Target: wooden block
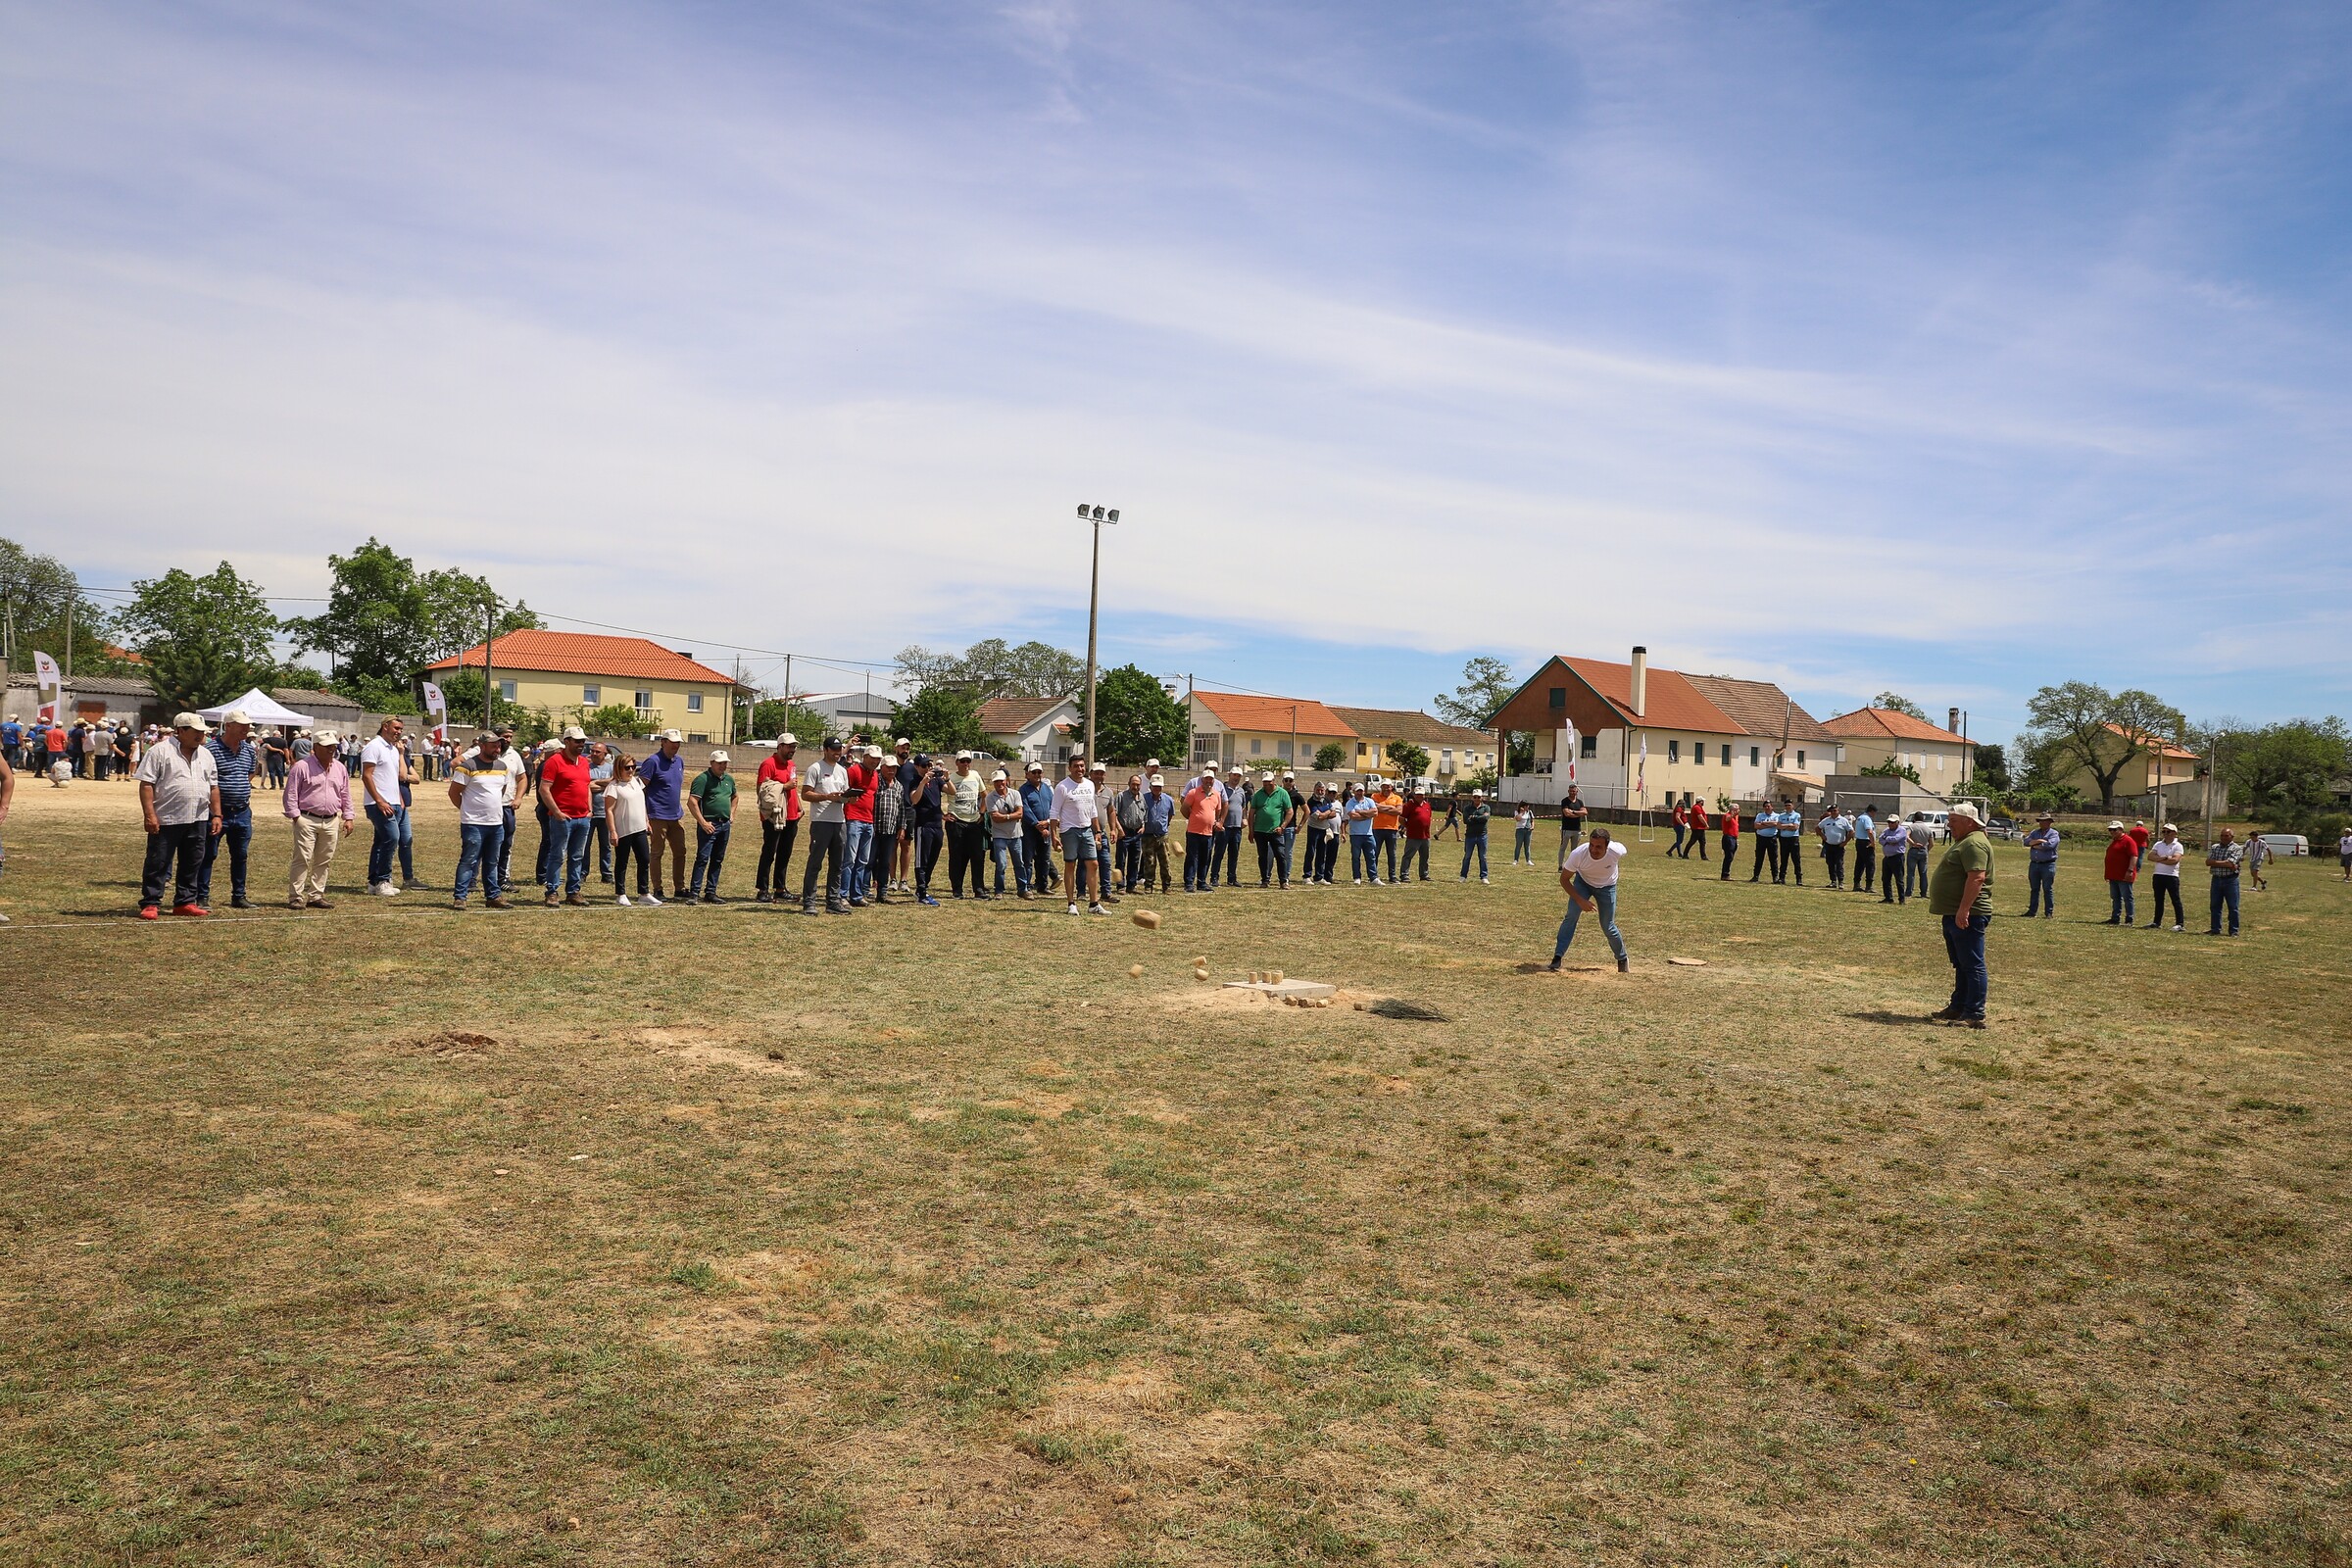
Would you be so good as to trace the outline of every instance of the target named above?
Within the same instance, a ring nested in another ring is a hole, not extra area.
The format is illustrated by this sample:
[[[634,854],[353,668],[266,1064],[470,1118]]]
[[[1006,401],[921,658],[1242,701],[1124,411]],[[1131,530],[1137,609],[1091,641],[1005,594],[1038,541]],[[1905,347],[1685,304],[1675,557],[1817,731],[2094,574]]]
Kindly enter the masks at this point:
[[[1140,909],[1132,912],[1131,919],[1137,926],[1149,929],[1157,929],[1161,924],[1162,916],[1158,911]]]
[[[1667,961],[1670,965],[1700,967],[1707,966],[1707,960],[1681,956],[1670,956]]]

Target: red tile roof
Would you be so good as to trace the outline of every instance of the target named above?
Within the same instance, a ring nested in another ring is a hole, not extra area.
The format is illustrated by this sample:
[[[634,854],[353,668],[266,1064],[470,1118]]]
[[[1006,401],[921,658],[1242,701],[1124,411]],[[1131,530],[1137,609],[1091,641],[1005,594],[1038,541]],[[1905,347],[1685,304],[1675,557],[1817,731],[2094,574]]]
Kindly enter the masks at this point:
[[[1633,726],[1651,729],[1675,729],[1715,734],[1744,735],[1748,733],[1679,672],[1651,665],[1647,669],[1644,710],[1637,719],[1631,708],[1631,664],[1561,656],[1561,661]]]
[[[648,679],[732,685],[732,678],[688,657],[641,637],[523,629],[500,635],[495,641],[495,667],[504,670],[535,670],[584,674],[613,679]],[[428,665],[431,670],[478,668],[484,663],[481,644]]]
[[[1041,716],[1069,699],[1061,697],[1033,698],[1029,697],[1000,697],[981,704],[977,713],[983,733],[990,735],[1016,735],[1026,732]]]
[[[2199,756],[2196,752],[2184,749],[2171,742],[2156,742],[2154,737],[2144,736],[2137,737],[2140,744],[2150,750],[2160,750],[2165,758],[2172,760],[2199,760]],[[2132,738],[2122,726],[2109,722],[2104,726],[2110,733]]]
[[[1823,726],[1833,734],[1846,738],[1887,739],[1959,745],[1969,744],[1967,738],[1923,719],[1888,709],[1867,707],[1828,719]]]
[[[1325,705],[1311,700],[1250,696],[1195,690],[1192,695],[1228,729],[1270,734],[1294,733],[1323,737],[1354,738],[1357,732]]]
[[[1491,731],[1453,725],[1418,710],[1399,710],[1335,706],[1331,710],[1361,738],[1398,740],[1414,744],[1458,747],[1492,746],[1494,738]]]

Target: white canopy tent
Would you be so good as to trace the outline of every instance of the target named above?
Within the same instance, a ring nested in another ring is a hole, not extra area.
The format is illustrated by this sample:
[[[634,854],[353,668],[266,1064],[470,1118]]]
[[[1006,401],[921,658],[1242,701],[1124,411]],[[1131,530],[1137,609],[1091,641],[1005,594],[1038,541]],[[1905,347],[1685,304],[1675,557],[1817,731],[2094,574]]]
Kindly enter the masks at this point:
[[[217,725],[229,711],[241,710],[255,726],[291,726],[305,728],[313,727],[316,721],[310,716],[287,710],[258,688],[250,690],[243,697],[216,707],[200,710],[201,715]]]

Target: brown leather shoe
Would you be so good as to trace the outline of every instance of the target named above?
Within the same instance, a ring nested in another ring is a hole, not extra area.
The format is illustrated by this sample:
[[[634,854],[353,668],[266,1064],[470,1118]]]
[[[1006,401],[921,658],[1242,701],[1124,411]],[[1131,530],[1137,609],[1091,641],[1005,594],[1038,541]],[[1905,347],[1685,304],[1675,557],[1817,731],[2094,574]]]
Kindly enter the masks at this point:
[[[584,906],[588,902],[582,893],[573,892],[566,895],[564,901],[565,905]]]

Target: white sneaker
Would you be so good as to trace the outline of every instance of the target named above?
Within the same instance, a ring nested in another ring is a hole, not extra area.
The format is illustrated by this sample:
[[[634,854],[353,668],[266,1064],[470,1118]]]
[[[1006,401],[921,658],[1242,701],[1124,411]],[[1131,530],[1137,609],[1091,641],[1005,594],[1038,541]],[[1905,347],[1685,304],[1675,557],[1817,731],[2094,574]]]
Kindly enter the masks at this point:
[[[1484,885],[1491,885],[1490,877],[1482,875],[1479,880]]]
[[[1096,915],[1107,915],[1107,909],[1100,904],[1095,904],[1090,906],[1090,913]],[[1076,906],[1072,906],[1073,913]]]
[[[377,885],[372,891],[377,895],[383,897],[392,897],[397,896],[400,890],[397,886],[389,882],[385,882]]]
[[[1362,879],[1359,877],[1353,877],[1351,880],[1351,885],[1362,886]]]
[[[1070,902],[1067,906],[1067,914],[1074,916],[1080,913],[1079,906],[1075,902]]]
[[[649,906],[660,906],[665,902],[652,893],[640,896],[640,904]]]
[[[624,893],[616,896],[616,906],[624,907],[631,906],[631,899]]]

